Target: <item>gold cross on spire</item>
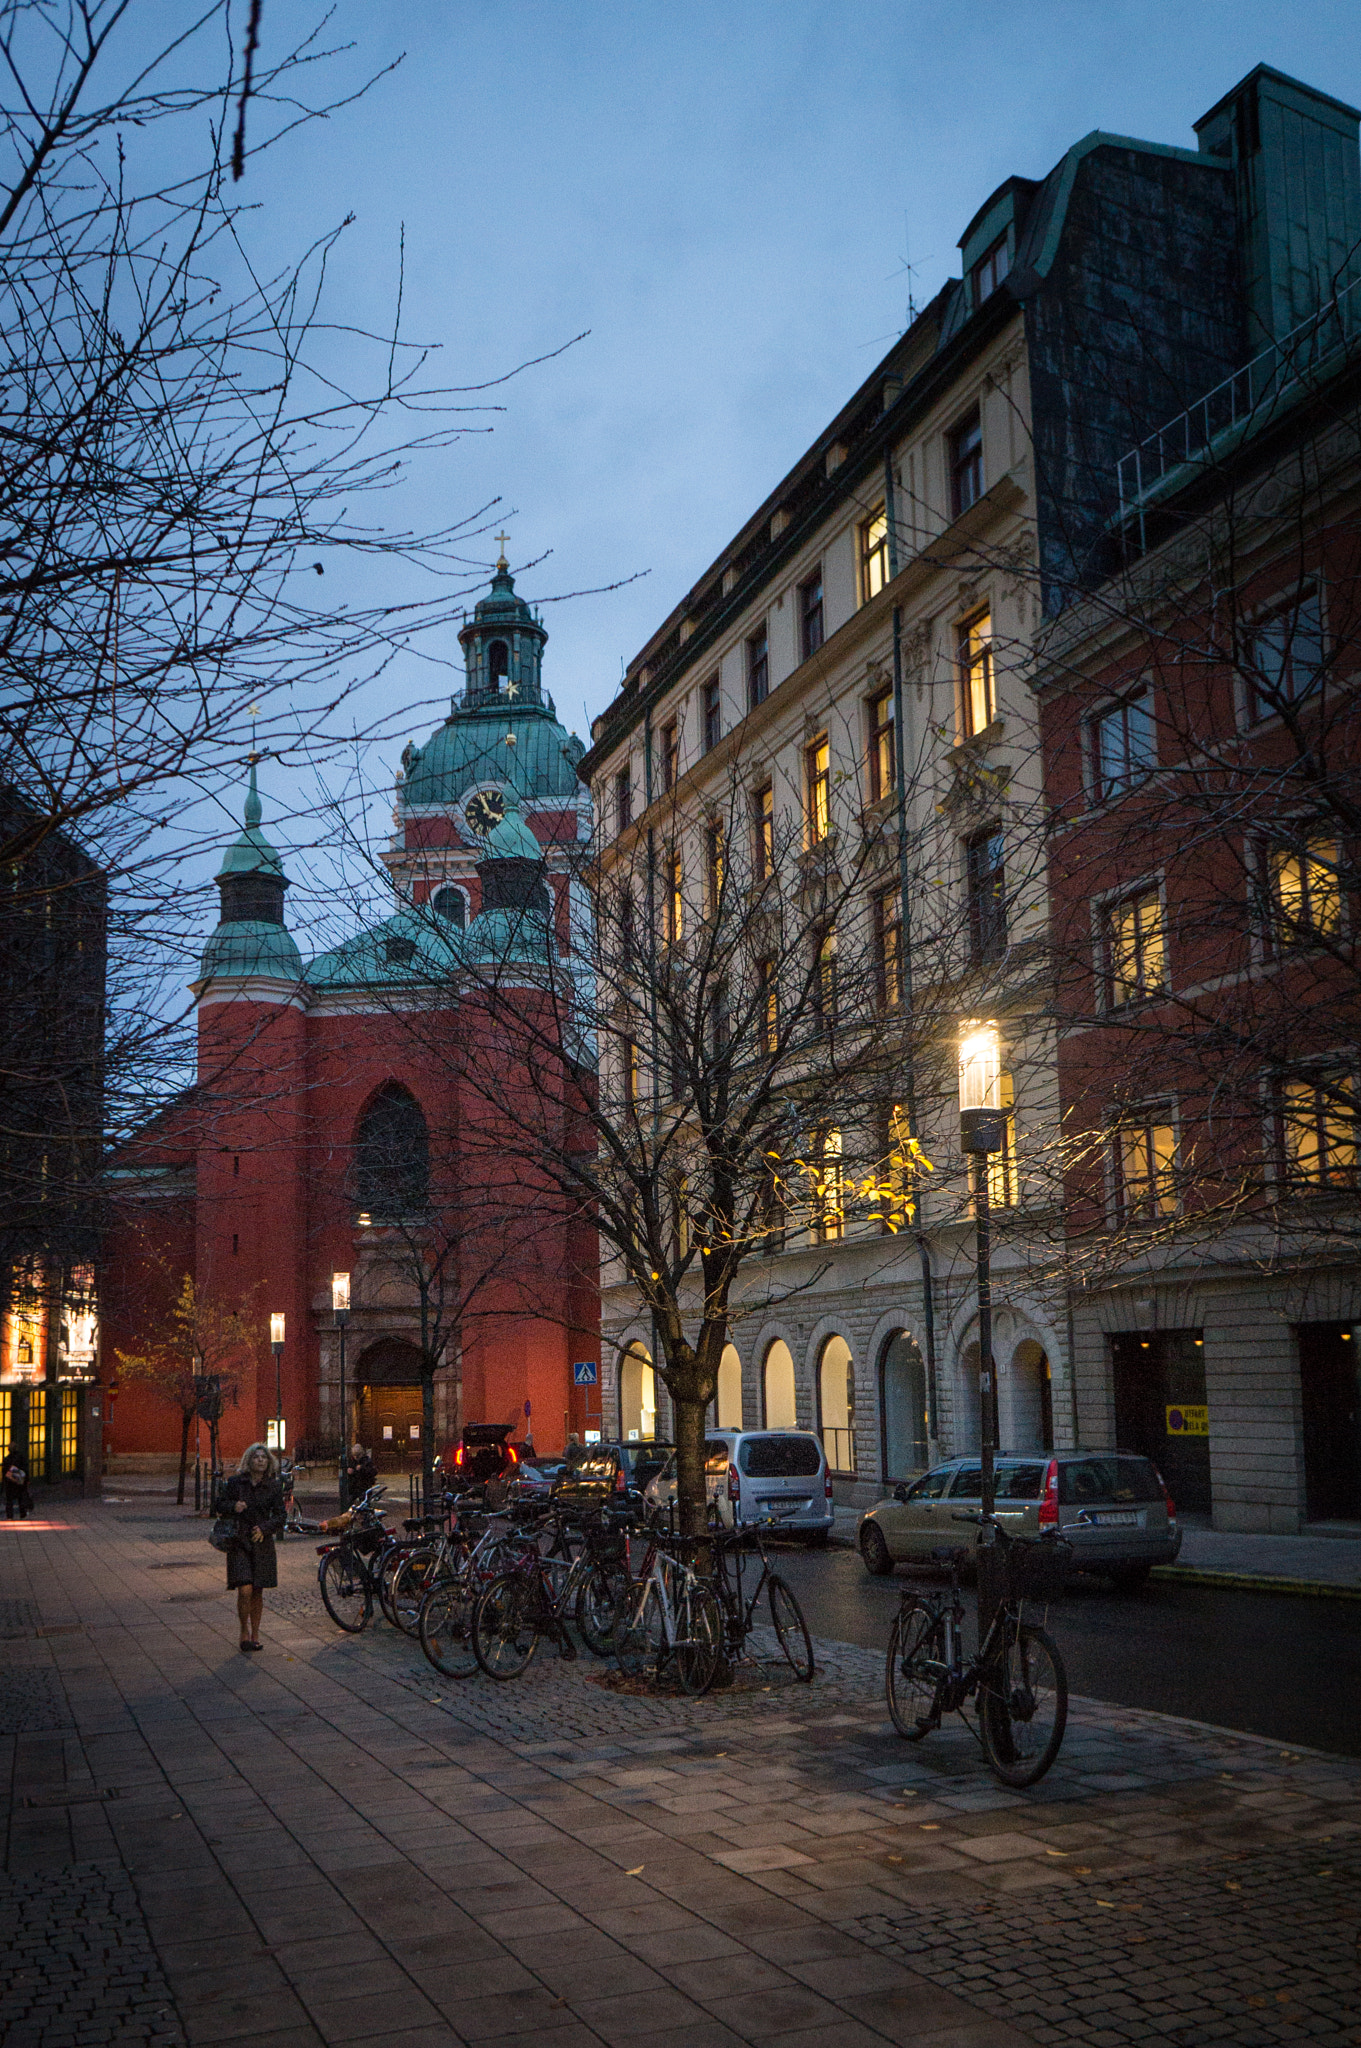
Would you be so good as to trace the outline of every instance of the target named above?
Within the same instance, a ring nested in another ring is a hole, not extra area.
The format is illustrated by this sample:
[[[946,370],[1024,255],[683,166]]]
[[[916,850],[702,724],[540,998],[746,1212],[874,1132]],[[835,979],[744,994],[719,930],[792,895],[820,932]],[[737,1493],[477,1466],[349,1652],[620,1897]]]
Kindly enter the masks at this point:
[[[499,551],[497,566],[497,570],[504,570],[508,567],[508,563],[505,551],[509,543],[509,536],[503,532],[496,537]]]

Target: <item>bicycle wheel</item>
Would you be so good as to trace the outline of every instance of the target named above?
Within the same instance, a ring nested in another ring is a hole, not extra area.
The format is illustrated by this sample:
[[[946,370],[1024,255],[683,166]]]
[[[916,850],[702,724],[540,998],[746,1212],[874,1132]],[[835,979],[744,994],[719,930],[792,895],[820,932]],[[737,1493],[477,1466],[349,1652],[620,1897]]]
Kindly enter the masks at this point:
[[[612,1628],[614,1654],[621,1670],[629,1677],[642,1677],[658,1669],[665,1654],[665,1625],[661,1603],[654,1581],[649,1578],[625,1587],[616,1604]]]
[[[486,1675],[497,1680],[507,1680],[521,1674],[531,1661],[540,1640],[539,1591],[537,1583],[523,1572],[513,1571],[494,1579],[479,1596],[472,1617],[472,1637],[476,1661]]]
[[[372,1617],[372,1592],[367,1578],[358,1562],[342,1548],[327,1553],[323,1559],[319,1571],[319,1586],[325,1606],[333,1622],[345,1632],[357,1633],[362,1631]]]
[[[474,1604],[465,1584],[460,1579],[440,1579],[428,1588],[420,1607],[417,1630],[422,1649],[430,1663],[444,1675],[458,1679],[469,1677],[478,1666],[472,1628],[472,1612]]]
[[[893,1724],[901,1736],[910,1741],[920,1740],[939,1723],[938,1695],[946,1670],[944,1620],[922,1601],[911,1601],[901,1608],[891,1628],[886,1665],[886,1698]]]
[[[1058,1648],[1045,1630],[1008,1620],[1000,1653],[979,1685],[979,1725],[985,1754],[992,1773],[1008,1787],[1023,1788],[1036,1784],[1050,1768],[1059,1751],[1065,1730],[1068,1692],[1066,1674]]]
[[[781,1648],[797,1679],[806,1683],[814,1679],[815,1663],[811,1640],[802,1611],[790,1586],[778,1575],[771,1575],[768,1588],[773,1626]]]
[[[389,1617],[405,1634],[414,1634],[418,1628],[420,1609],[438,1565],[439,1551],[432,1548],[407,1553],[390,1579],[387,1607]]]
[[[613,1646],[613,1624],[619,1589],[600,1565],[592,1568],[577,1595],[574,1618],[578,1629],[588,1649],[598,1657],[608,1656]]]
[[[392,1583],[410,1553],[408,1547],[393,1542],[374,1559],[373,1576],[379,1606],[384,1617],[394,1626],[398,1626],[392,1604]]]
[[[680,1597],[676,1619],[677,1639],[674,1654],[678,1679],[685,1693],[696,1696],[704,1693],[713,1682],[723,1639],[723,1615],[712,1589],[701,1581],[684,1587]]]

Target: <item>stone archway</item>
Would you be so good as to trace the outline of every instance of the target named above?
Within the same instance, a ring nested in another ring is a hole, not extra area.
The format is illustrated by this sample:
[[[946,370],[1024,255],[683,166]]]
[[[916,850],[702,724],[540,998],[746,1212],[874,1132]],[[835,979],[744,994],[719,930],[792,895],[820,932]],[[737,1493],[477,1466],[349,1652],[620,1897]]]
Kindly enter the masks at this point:
[[[656,1435],[656,1376],[650,1355],[642,1344],[635,1342],[622,1359],[620,1369],[620,1433],[623,1441],[652,1441]]]
[[[1015,1452],[1052,1451],[1054,1443],[1051,1367],[1047,1354],[1038,1340],[1030,1336],[1019,1343],[1012,1354],[1007,1371],[1001,1377],[999,1389],[1003,1445]]]
[[[408,1340],[388,1335],[367,1345],[353,1367],[355,1437],[369,1449],[380,1471],[413,1471],[420,1468],[422,1405],[420,1348]]]

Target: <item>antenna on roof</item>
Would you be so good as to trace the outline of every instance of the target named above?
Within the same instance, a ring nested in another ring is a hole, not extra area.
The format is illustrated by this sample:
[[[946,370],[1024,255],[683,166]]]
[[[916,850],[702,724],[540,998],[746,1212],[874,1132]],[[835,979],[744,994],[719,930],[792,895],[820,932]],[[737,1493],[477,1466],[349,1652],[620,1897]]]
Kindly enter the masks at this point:
[[[898,269],[892,274],[892,278],[905,275],[908,281],[905,322],[902,333],[914,323],[921,310],[915,297],[915,277],[922,264],[913,263],[910,256],[910,229],[908,212],[904,210],[903,220],[904,248]],[[933,260],[929,257],[923,261]]]

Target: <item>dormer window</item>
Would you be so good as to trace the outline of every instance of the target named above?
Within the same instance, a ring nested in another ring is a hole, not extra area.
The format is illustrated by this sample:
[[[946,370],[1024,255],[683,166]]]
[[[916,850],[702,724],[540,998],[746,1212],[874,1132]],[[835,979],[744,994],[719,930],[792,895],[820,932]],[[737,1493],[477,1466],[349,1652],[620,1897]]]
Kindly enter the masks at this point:
[[[416,950],[414,940],[398,937],[387,937],[385,944],[385,959],[387,964],[392,965],[410,966],[414,962]]]
[[[431,906],[436,915],[459,928],[464,928],[466,924],[466,899],[462,891],[456,887],[447,886],[437,890],[431,899]]]
[[[509,667],[509,648],[504,640],[493,640],[488,647],[489,680],[492,687],[498,690],[503,680],[508,679]]]
[[[973,306],[975,310],[994,293],[1009,271],[1010,263],[1007,234],[1003,233],[989,248],[973,269]]]

